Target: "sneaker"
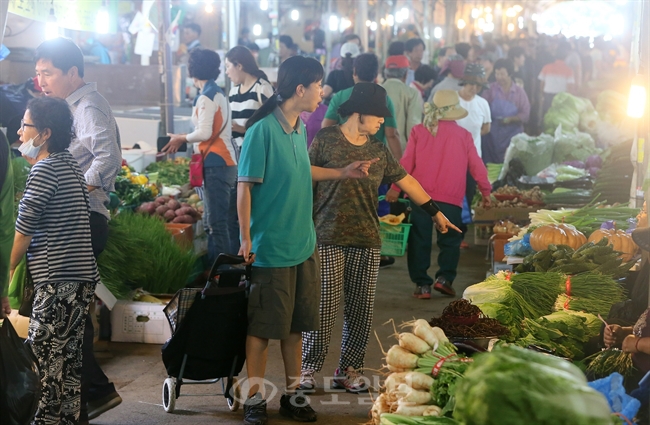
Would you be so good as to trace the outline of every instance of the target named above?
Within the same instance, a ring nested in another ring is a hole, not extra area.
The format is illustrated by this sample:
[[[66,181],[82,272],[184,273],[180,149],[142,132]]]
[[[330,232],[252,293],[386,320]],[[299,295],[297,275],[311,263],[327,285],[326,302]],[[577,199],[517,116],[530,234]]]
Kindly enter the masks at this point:
[[[336,369],[332,386],[335,389],[344,389],[348,392],[355,393],[367,392],[369,388],[369,381],[362,373],[350,366],[343,373],[340,369]]]
[[[301,374],[300,383],[297,389],[303,392],[310,393],[315,391],[316,383],[314,376],[315,371],[312,369],[301,370]]]
[[[317,414],[311,407],[309,404],[309,399],[298,393],[296,394],[285,394],[281,396],[279,413],[283,416],[288,417],[296,421],[303,422],[315,422],[317,419]]]
[[[442,277],[438,277],[433,287],[433,289],[443,294],[443,295],[452,296],[452,297],[456,295],[456,294],[455,290],[451,287],[452,283],[447,281]]]
[[[430,299],[431,297],[431,285],[420,285],[416,286],[416,289],[413,295],[414,297],[420,299]]]
[[[253,396],[248,398],[244,404],[244,425],[266,425],[268,420],[267,409],[267,405],[266,400],[262,399],[261,394],[257,393]]]
[[[389,267],[395,263],[395,258],[393,257],[385,256],[387,257],[382,257],[380,260],[380,264],[379,268],[381,269]]]
[[[92,401],[88,401],[87,405],[88,415],[88,421],[96,418],[107,411],[112,409],[122,403],[122,399],[116,391],[113,392],[104,397],[97,400]]]

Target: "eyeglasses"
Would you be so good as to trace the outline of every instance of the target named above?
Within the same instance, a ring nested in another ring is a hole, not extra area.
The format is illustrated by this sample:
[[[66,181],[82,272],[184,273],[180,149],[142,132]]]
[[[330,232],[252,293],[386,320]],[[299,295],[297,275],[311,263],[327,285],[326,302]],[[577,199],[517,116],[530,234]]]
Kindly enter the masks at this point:
[[[21,130],[24,131],[25,127],[31,127],[36,128],[36,126],[32,124],[25,123],[24,120],[21,120]]]

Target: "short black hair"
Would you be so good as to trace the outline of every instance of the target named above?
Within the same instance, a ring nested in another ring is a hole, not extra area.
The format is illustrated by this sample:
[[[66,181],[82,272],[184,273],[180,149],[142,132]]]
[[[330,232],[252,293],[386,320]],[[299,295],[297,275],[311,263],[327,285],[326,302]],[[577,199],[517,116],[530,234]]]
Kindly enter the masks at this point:
[[[197,24],[192,22],[192,23],[185,24],[184,27],[190,29],[195,32],[200,36],[202,31],[200,25]]]
[[[507,72],[510,77],[514,74],[514,64],[512,60],[510,59],[501,58],[496,61],[494,65],[494,71],[498,70],[499,69],[506,69]]]
[[[31,99],[28,103],[26,109],[30,111],[30,116],[36,129],[40,133],[49,128],[51,134],[48,140],[48,151],[52,153],[65,151],[70,145],[73,138],[75,137],[73,125],[73,118],[68,103],[62,99],[46,96]]]
[[[66,73],[73,67],[77,68],[78,74],[82,79],[84,76],[84,58],[81,50],[70,38],[58,37],[41,43],[36,49],[34,59],[35,63],[41,60],[49,60],[55,68],[59,69]]]
[[[414,48],[418,46],[418,45],[422,45],[426,50],[426,47],[424,41],[420,38],[412,38],[408,40],[407,40],[405,44],[405,51],[410,52],[412,52]]]
[[[289,49],[293,48],[294,47],[294,43],[292,37],[288,35],[281,35],[279,38],[279,42],[285,44],[285,46]]]
[[[403,55],[405,51],[405,43],[401,41],[394,41],[389,45],[388,52],[388,56]]]
[[[514,46],[509,49],[508,54],[508,59],[514,60],[522,55],[525,55],[525,49],[519,46]]]
[[[427,84],[430,80],[435,80],[436,76],[436,72],[431,66],[427,65],[422,65],[415,71],[414,76],[414,80],[422,84]]]
[[[356,34],[347,34],[343,39],[343,43],[349,42],[353,40],[357,40],[361,41],[360,36]]]
[[[246,46],[251,52],[256,51],[254,52],[258,52],[260,51],[260,47],[255,42],[251,42],[253,43],[250,43]]]
[[[461,55],[464,59],[468,59],[469,51],[470,51],[472,47],[469,43],[464,42],[460,42],[455,45],[455,49],[457,53],[457,54]]]
[[[354,61],[354,73],[360,81],[367,82],[374,82],[377,77],[379,69],[379,61],[376,55],[372,53],[364,53],[356,57]]]
[[[564,60],[568,56],[572,49],[570,43],[566,41],[561,41],[558,45],[556,52],[556,58],[560,60]]]
[[[215,51],[207,49],[198,48],[190,51],[188,66],[188,70],[190,78],[195,78],[199,80],[216,80],[220,73],[220,69],[221,61],[219,56]]]
[[[446,46],[445,47],[441,47],[438,51],[438,57],[442,57],[446,56],[447,50],[451,47]]]

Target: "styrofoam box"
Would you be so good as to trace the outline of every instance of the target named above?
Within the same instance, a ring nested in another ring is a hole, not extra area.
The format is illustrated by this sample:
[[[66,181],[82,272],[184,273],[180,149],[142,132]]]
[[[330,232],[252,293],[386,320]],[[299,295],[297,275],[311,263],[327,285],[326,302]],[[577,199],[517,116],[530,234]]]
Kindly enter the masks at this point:
[[[131,166],[135,171],[139,173],[144,170],[144,153],[139,149],[132,149],[128,150],[126,149],[122,149],[122,158],[127,161],[127,164]]]
[[[111,318],[112,330],[111,341],[116,342],[131,342],[155,344],[164,344],[171,336],[171,332],[169,323],[163,311],[165,304],[158,304],[132,301],[118,300],[111,312]]]

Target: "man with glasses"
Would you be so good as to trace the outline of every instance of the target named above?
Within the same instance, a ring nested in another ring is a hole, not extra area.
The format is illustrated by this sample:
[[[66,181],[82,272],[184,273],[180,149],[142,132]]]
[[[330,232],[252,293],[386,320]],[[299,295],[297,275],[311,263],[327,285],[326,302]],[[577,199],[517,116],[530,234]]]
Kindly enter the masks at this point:
[[[45,95],[66,99],[73,113],[75,137],[68,150],[79,164],[88,186],[91,213],[90,221],[93,252],[96,258],[104,250],[108,237],[108,221],[110,217],[107,207],[110,192],[115,190],[114,184],[122,162],[119,131],[110,107],[105,98],[97,92],[95,83],[84,82],[84,61],[83,54],[78,46],[68,38],[57,38],[43,42],[36,50],[35,58],[37,79]],[[89,313],[86,323],[82,351],[83,355],[81,407],[80,425],[88,424],[88,420],[96,417],[121,403],[122,399],[97,363],[93,351],[94,327]]]

